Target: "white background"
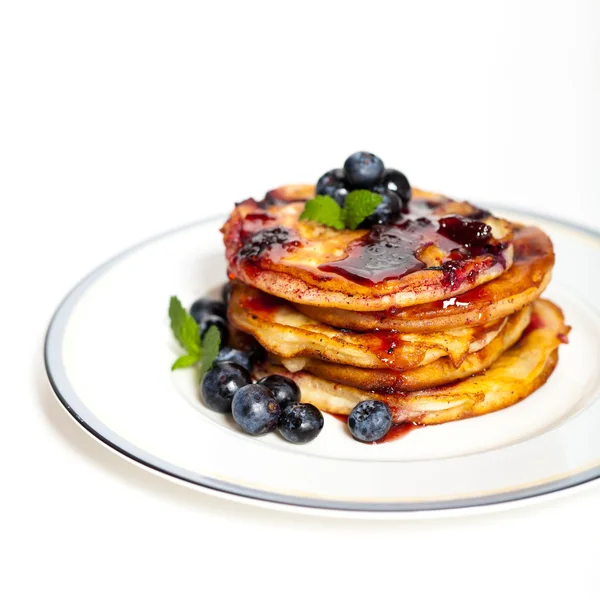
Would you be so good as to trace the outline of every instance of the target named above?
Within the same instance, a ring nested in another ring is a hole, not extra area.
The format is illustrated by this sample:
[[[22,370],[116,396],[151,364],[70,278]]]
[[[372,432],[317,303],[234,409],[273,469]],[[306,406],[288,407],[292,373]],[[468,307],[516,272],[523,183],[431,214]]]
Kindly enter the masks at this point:
[[[312,181],[357,149],[372,150],[420,186],[475,200],[525,208],[600,227],[600,3],[596,1],[308,2],[0,2],[0,262],[2,269],[0,368],[2,375],[0,444],[2,469],[0,598],[204,598],[237,596],[296,597],[344,596],[411,598],[599,598],[596,543],[600,532],[600,488],[583,490],[571,497],[488,516],[411,522],[360,522],[287,515],[210,498],[143,472],[98,445],[65,416],[48,389],[41,361],[42,335],[56,305],[75,282],[100,262],[133,243],[168,228],[229,209],[232,202],[287,182]]]

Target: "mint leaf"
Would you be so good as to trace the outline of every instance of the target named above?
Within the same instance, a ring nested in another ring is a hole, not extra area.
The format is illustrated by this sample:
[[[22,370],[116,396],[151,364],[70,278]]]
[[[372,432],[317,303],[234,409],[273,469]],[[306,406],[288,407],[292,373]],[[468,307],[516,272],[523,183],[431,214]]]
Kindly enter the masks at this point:
[[[190,367],[197,363],[200,359],[200,355],[183,355],[178,358],[173,364],[171,368],[172,371],[179,369],[184,368]]]
[[[369,216],[375,211],[383,199],[379,194],[366,190],[354,190],[347,195],[345,202],[345,207],[341,208],[331,196],[318,196],[307,202],[304,210],[300,216],[301,220],[315,221],[338,230],[346,228],[354,230]]]
[[[315,198],[308,201],[300,217],[301,220],[316,221],[324,225],[332,227],[338,230],[343,229],[345,225],[342,216],[342,210],[332,197],[328,196],[316,196]]]
[[[219,352],[221,341],[221,336],[219,330],[216,326],[212,325],[205,334],[202,343],[202,361],[200,369],[200,379],[202,379],[205,373],[211,368],[213,363]]]
[[[353,230],[357,228],[364,219],[371,215],[383,200],[382,196],[368,190],[354,190],[348,194],[345,201],[344,218],[347,227]]]
[[[171,328],[175,337],[188,354],[199,358],[201,354],[199,329],[197,324],[182,305],[179,299],[175,296],[170,298],[169,313]]]

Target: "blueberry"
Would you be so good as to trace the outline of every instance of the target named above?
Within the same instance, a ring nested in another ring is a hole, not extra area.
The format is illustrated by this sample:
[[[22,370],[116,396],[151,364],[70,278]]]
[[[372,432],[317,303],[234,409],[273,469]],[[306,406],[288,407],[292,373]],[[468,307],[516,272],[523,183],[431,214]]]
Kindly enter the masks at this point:
[[[411,187],[409,181],[403,173],[394,169],[385,169],[383,180],[383,185],[386,189],[396,193],[405,205],[411,200]]]
[[[223,285],[221,292],[222,301],[224,305],[225,311],[229,304],[233,286],[233,282],[229,281]]]
[[[326,195],[334,197],[336,192],[341,189],[345,189],[347,186],[344,175],[344,171],[341,169],[334,169],[321,176],[316,185],[316,195]]]
[[[252,369],[252,360],[250,354],[246,352],[226,346],[221,348],[215,360],[216,363],[226,362],[230,362],[241,366],[250,372]]]
[[[370,189],[376,184],[380,182],[384,172],[384,164],[381,159],[369,152],[356,152],[346,159],[344,166],[344,171],[348,182],[351,188],[356,189]]]
[[[249,353],[252,365],[260,364],[266,361],[267,355],[266,351],[254,338],[252,343],[247,350],[248,354]]]
[[[233,398],[232,405],[232,412],[235,422],[245,431],[251,435],[258,436],[263,435],[274,430],[277,426],[281,413],[281,408],[274,398],[269,389],[262,385],[258,384],[252,384],[244,386],[236,392]]]
[[[344,207],[346,198],[348,194],[348,190],[344,188],[339,188],[341,189],[336,190],[333,196],[334,200],[341,206],[339,207]]]
[[[203,339],[205,334],[212,325],[216,326],[219,331],[221,338],[221,346],[225,346],[228,342],[229,334],[227,323],[223,318],[217,315],[206,315],[199,324],[200,332],[200,338]]]
[[[362,228],[369,228],[377,224],[386,224],[397,220],[401,213],[402,207],[402,202],[399,196],[394,192],[376,186],[374,190],[382,196],[382,201],[372,214],[358,226]]]
[[[201,323],[203,319],[210,315],[217,315],[224,319],[226,316],[225,304],[220,301],[207,298],[202,298],[195,301],[191,306],[189,311],[191,315],[197,323]]]
[[[360,441],[367,442],[373,442],[381,439],[387,434],[392,424],[392,415],[389,406],[383,402],[374,400],[367,400],[361,402],[353,408],[348,419],[348,426],[351,433],[354,438]]]
[[[271,391],[276,402],[281,405],[281,409],[285,409],[288,405],[299,403],[301,398],[301,393],[299,387],[292,379],[279,375],[268,375],[257,382]]]
[[[297,444],[303,444],[311,441],[317,437],[323,428],[324,421],[322,413],[318,408],[311,404],[292,404],[285,408],[279,421],[278,428],[280,433],[287,441]]]
[[[217,363],[205,374],[202,380],[201,387],[202,397],[205,404],[212,410],[222,413],[226,413],[231,411],[231,406],[234,395],[238,390],[251,383],[251,377],[248,371],[241,366],[233,363]]]

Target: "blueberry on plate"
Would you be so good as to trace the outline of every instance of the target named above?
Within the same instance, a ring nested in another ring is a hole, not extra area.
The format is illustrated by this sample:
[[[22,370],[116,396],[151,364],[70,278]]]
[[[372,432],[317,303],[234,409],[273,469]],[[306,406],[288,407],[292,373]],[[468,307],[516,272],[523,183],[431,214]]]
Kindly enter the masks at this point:
[[[251,372],[252,368],[252,359],[250,353],[226,346],[221,348],[214,362],[216,363],[229,362],[236,364],[243,367],[248,371]]]
[[[258,384],[252,384],[244,386],[236,392],[233,398],[232,405],[232,414],[235,421],[242,429],[251,435],[256,436],[261,436],[274,430],[277,426],[281,413],[281,408],[274,398],[269,389],[262,385]]]
[[[241,366],[233,363],[216,363],[204,376],[202,380],[201,387],[202,398],[207,407],[214,411],[221,413],[227,413],[231,411],[232,400],[235,394],[238,390],[251,383],[251,377],[248,371]]]
[[[385,169],[383,180],[383,185],[386,189],[396,193],[405,205],[411,200],[411,186],[406,176],[398,170],[392,169]]]
[[[217,315],[206,315],[201,321],[199,325],[200,333],[200,338],[203,339],[205,334],[211,326],[216,326],[220,333],[221,345],[222,346],[226,345],[228,341],[229,335],[228,327],[226,321],[221,317]]]
[[[384,164],[382,160],[372,153],[361,151],[353,154],[347,158],[344,164],[344,172],[349,185],[353,189],[372,189],[372,187],[381,181],[384,171]]]
[[[224,319],[226,316],[225,304],[221,301],[208,298],[202,298],[195,301],[190,308],[190,314],[199,325],[207,316],[216,315]]]
[[[392,415],[389,406],[383,402],[375,400],[367,400],[359,403],[352,410],[348,419],[348,427],[353,437],[358,440],[364,442],[373,442],[379,440],[385,436],[391,428],[392,422]]]
[[[278,428],[280,433],[287,441],[297,444],[303,444],[311,441],[317,437],[323,428],[324,421],[323,416],[320,410],[312,404],[304,403],[298,404],[288,405],[283,412],[279,421]]]
[[[301,398],[301,393],[299,387],[292,379],[279,375],[268,375],[257,382],[270,390],[276,402],[284,409],[289,405],[299,403]]]
[[[364,220],[359,226],[359,228],[369,228],[377,224],[387,224],[397,220],[401,214],[402,208],[402,202],[399,196],[394,192],[375,186],[375,191],[382,196],[382,201],[371,215]]]
[[[316,195],[327,195],[335,198],[336,191],[344,189],[347,187],[344,175],[344,171],[341,169],[336,169],[329,171],[320,177],[316,186]]]

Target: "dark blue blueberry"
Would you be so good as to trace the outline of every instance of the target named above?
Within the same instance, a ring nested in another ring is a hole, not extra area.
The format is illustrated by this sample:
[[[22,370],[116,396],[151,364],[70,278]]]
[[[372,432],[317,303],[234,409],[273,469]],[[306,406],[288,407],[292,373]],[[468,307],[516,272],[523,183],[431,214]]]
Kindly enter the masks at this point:
[[[235,421],[242,429],[251,435],[256,436],[263,435],[274,430],[277,426],[281,413],[281,408],[274,398],[269,389],[262,385],[258,384],[250,384],[240,389],[235,393],[232,403],[232,414]]]
[[[344,170],[346,178],[351,189],[372,189],[372,187],[381,181],[384,171],[384,163],[380,158],[371,153],[361,151],[353,154],[347,158],[344,164]]]
[[[215,360],[216,363],[225,362],[230,362],[241,366],[250,372],[252,369],[252,362],[250,353],[229,347],[222,347],[219,352]]]
[[[394,169],[385,169],[383,180],[383,185],[386,189],[396,193],[405,205],[411,200],[411,187],[409,181],[403,173]]]
[[[261,364],[266,360],[267,356],[267,352],[254,338],[252,342],[247,350],[250,356],[252,364],[253,365]]]
[[[311,404],[292,404],[285,408],[279,421],[278,428],[280,433],[287,441],[297,444],[303,444],[311,441],[317,437],[323,428],[324,421],[322,413],[318,408]]]
[[[402,207],[402,201],[396,193],[376,186],[374,190],[382,196],[382,201],[371,215],[364,220],[359,226],[361,228],[369,228],[377,224],[386,224],[397,220],[401,213]]]
[[[217,315],[208,315],[203,318],[199,325],[201,341],[203,339],[205,334],[211,326],[216,326],[219,331],[221,338],[220,347],[224,346],[227,344],[229,336],[229,330],[226,321],[221,317]]]
[[[211,315],[217,315],[224,319],[226,316],[225,304],[221,301],[207,298],[201,298],[193,303],[190,308],[190,314],[197,323],[201,323],[203,319]]]
[[[344,176],[344,171],[341,169],[334,169],[321,176],[316,185],[316,195],[326,195],[334,197],[337,191],[342,189],[346,189],[347,185]]]
[[[201,387],[202,398],[205,404],[212,410],[222,413],[227,413],[231,411],[231,406],[234,395],[238,390],[251,383],[251,377],[248,371],[239,365],[232,363],[220,363],[213,366],[204,376],[202,380]]]
[[[348,194],[348,190],[344,188],[339,188],[341,189],[336,190],[333,196],[334,200],[338,203],[339,206],[343,208],[344,207],[346,198]]]
[[[392,416],[389,406],[383,402],[374,400],[367,400],[361,402],[353,408],[348,419],[348,427],[353,437],[358,440],[364,442],[373,442],[381,439],[387,434],[392,424]]]
[[[266,387],[271,391],[276,402],[281,405],[282,410],[291,404],[299,403],[301,399],[301,393],[299,387],[292,379],[279,375],[268,375],[257,382]]]
[[[231,281],[228,281],[228,282],[224,284],[221,291],[222,301],[224,305],[226,311],[229,304],[233,285]]]

